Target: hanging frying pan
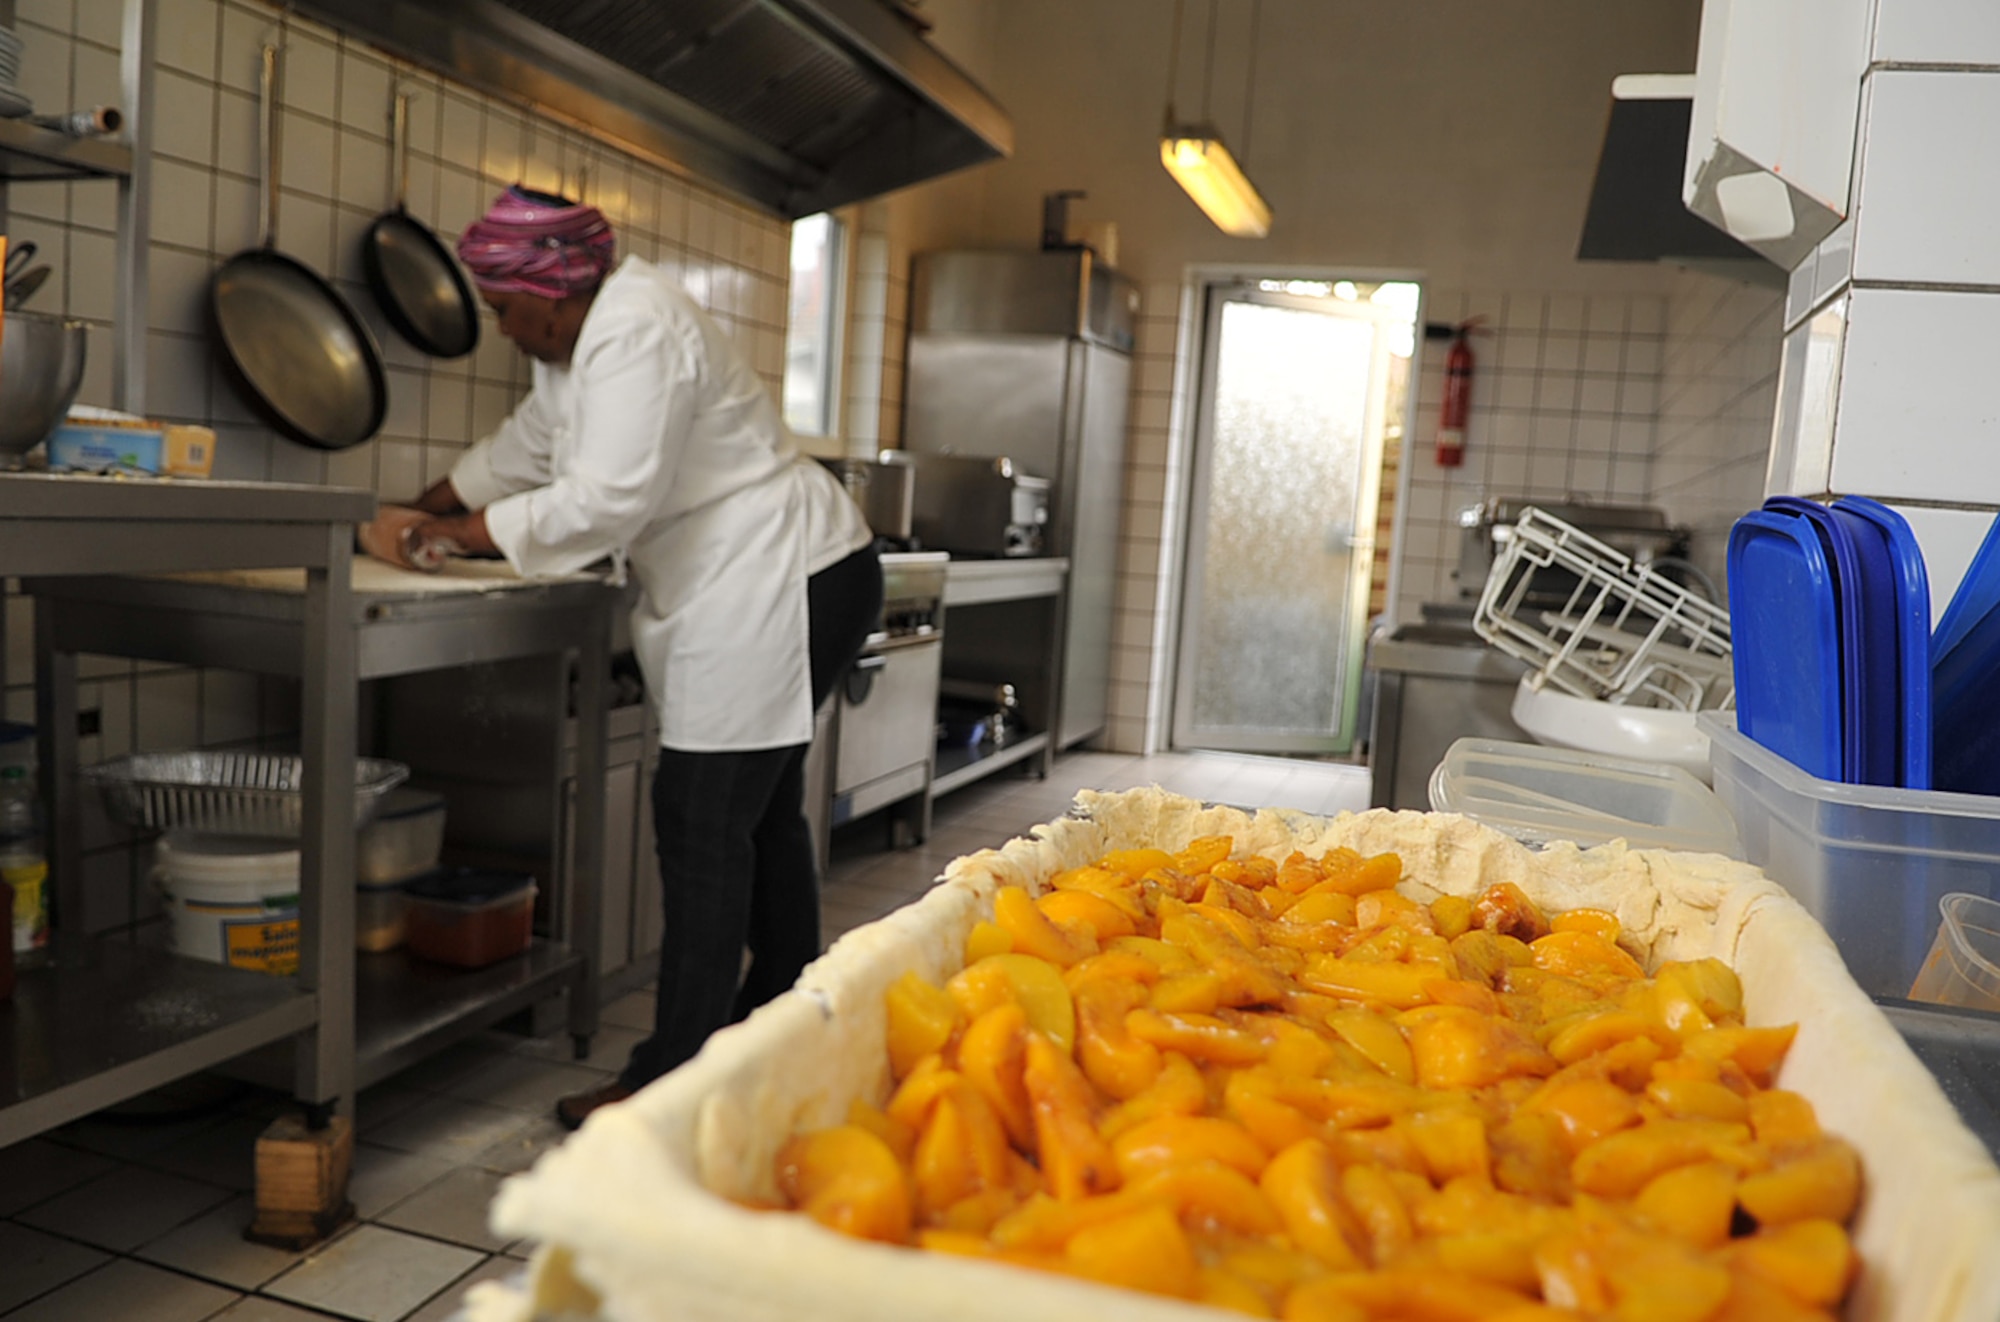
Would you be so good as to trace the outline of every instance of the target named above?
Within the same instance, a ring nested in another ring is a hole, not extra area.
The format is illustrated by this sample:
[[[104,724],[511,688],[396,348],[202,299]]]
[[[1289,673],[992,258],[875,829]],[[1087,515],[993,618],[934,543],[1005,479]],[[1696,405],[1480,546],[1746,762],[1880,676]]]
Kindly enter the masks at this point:
[[[351,306],[321,276],[276,249],[279,163],[276,47],[266,46],[262,53],[260,116],[263,134],[265,202],[259,246],[234,255],[211,277],[209,307],[212,333],[239,388],[278,429],[306,444],[337,451],[371,438],[385,418],[387,381],[378,345]]]
[[[407,94],[395,96],[392,121],[398,180],[394,209],[379,216],[362,237],[362,261],[370,288],[393,328],[414,346],[430,356],[449,359],[468,355],[479,341],[479,315],[472,291],[453,256],[427,227],[409,215],[406,204],[408,187]]]

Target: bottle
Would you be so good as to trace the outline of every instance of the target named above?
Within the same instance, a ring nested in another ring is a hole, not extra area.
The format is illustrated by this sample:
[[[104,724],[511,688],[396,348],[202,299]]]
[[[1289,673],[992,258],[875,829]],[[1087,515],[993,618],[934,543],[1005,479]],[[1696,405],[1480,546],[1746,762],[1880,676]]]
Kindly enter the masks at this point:
[[[12,950],[17,956],[32,954],[47,947],[49,934],[48,867],[42,844],[36,793],[25,767],[0,768],[0,880],[12,890]]]
[[[15,984],[14,958],[10,931],[9,939],[0,940],[0,1002],[4,1002],[11,997]],[[12,887],[0,880],[0,914],[12,915]]]

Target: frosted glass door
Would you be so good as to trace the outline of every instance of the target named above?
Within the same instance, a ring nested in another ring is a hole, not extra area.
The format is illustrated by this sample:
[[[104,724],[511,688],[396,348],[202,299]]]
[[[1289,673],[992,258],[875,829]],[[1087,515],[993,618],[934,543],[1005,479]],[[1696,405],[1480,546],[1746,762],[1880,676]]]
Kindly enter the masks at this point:
[[[1388,377],[1386,320],[1380,308],[1237,289],[1212,290],[1207,327],[1174,726],[1178,746],[1272,752],[1345,752],[1354,738]]]

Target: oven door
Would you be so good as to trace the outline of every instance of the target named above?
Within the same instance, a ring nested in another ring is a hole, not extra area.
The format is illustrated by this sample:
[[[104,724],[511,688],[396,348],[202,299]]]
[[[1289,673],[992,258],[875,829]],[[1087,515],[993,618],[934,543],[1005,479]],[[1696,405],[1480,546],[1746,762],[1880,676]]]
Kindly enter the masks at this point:
[[[859,657],[839,690],[832,821],[839,825],[922,791],[929,780],[934,749],[942,647],[939,635],[904,640],[892,638],[872,646]]]

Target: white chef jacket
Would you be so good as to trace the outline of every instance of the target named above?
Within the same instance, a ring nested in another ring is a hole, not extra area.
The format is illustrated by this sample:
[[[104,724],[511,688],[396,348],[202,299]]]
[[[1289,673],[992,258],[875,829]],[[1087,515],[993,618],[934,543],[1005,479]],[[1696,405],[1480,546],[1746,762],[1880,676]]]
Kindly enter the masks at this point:
[[[664,745],[683,751],[753,750],[807,743],[812,734],[806,578],[868,544],[871,536],[858,508],[827,469],[800,454],[768,391],[723,332],[676,283],[650,263],[628,256],[605,280],[586,316],[568,367],[534,362],[532,391],[497,430],[466,453],[451,472],[451,484],[468,508],[485,510],[487,530],[512,567],[523,575],[569,573],[622,553],[640,590],[631,618],[634,647],[659,716]]]

